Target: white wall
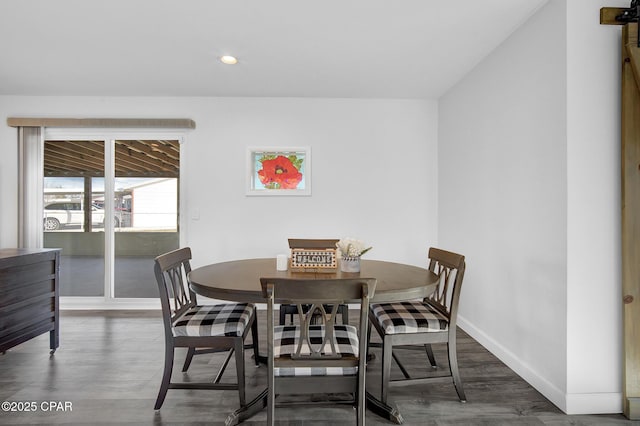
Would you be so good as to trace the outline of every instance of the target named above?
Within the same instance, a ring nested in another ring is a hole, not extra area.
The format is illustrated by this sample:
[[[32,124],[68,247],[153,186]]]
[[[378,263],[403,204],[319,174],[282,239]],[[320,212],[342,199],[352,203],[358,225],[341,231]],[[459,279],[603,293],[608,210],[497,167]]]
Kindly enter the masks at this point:
[[[567,408],[567,412],[611,412],[622,403],[622,333],[621,246],[620,149],[621,27],[599,25],[598,12],[601,7],[629,7],[630,2],[626,0],[568,0],[567,39],[567,94],[567,158],[568,193],[567,232],[568,239],[567,288]]]
[[[174,117],[195,119],[197,128],[186,135],[182,167],[185,188],[181,195],[187,202],[185,240],[194,250],[194,266],[229,259],[260,256],[271,257],[288,250],[287,237],[326,238],[352,236],[363,239],[375,247],[366,257],[425,265],[428,245],[437,243],[437,105],[435,101],[259,98],[190,98],[0,97],[0,139],[5,155],[0,158],[0,247],[11,247],[17,243],[17,214],[15,205],[17,184],[16,130],[5,125],[8,116],[104,117]],[[312,197],[245,197],[246,151],[247,146],[310,146],[312,150]]]
[[[618,95],[615,54],[620,48],[609,32],[598,26],[599,2],[552,0],[441,99],[439,129],[439,239],[441,246],[455,248],[468,255],[468,263],[461,303],[461,326],[568,414],[621,412],[619,309],[614,301],[619,293],[619,257],[616,209],[618,188],[616,155],[618,141],[616,100]]]

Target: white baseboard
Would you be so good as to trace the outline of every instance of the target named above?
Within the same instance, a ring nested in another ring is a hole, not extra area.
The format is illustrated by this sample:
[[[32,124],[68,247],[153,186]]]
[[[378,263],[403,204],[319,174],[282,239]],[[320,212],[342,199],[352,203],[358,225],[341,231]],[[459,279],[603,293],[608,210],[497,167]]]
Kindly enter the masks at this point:
[[[161,310],[160,298],[124,298],[108,299],[101,297],[60,297],[60,310]],[[228,301],[205,298],[200,296],[197,301],[201,304],[229,303]],[[258,309],[266,309],[266,304],[256,304]]]
[[[458,324],[461,328],[526,381],[561,410],[567,414],[613,414],[622,413],[622,393],[567,394],[540,375],[527,364],[523,362],[510,351],[477,328],[463,317],[459,315]]]
[[[126,299],[122,298],[109,300],[102,297],[60,297],[60,310],[161,310],[159,298],[140,299],[136,298]]]
[[[566,410],[563,410],[568,414],[617,414],[623,412],[623,398],[622,393],[592,393],[588,394],[566,394]]]

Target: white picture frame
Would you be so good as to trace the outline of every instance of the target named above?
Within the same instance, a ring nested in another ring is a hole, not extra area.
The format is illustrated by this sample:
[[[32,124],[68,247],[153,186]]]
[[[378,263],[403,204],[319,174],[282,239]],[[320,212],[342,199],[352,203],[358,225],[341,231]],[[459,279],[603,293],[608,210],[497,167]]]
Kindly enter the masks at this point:
[[[311,147],[257,147],[247,147],[247,181],[246,196],[311,196]]]

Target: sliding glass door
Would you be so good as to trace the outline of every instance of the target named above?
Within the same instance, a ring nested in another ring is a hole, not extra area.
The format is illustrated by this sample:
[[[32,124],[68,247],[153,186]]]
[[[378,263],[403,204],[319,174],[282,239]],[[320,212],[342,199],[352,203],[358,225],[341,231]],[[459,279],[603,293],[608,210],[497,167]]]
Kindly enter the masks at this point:
[[[156,299],[158,295],[153,269],[153,260],[157,255],[179,247],[179,188],[180,144],[178,139],[131,139],[106,137],[102,139],[82,139],[58,138],[44,141],[43,184],[43,246],[62,249],[61,272],[61,296],[103,298],[106,302],[126,299]]]
[[[48,248],[61,248],[60,296],[78,296],[93,297],[105,295],[105,252],[104,211],[97,208],[95,201],[104,195],[104,161],[105,141],[99,140],[88,141],[44,141],[43,222],[43,245]]]
[[[115,236],[115,276],[114,298],[158,298],[158,291],[152,266],[154,258],[158,255],[177,248],[179,244],[178,223],[178,179],[180,146],[177,140],[115,140],[115,175],[113,212]]]

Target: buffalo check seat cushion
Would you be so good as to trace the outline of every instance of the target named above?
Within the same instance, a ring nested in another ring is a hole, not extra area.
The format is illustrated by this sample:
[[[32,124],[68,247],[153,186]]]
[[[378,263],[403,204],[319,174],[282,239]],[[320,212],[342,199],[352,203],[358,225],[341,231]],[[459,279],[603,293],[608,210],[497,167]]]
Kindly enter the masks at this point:
[[[253,304],[243,303],[231,303],[229,304],[223,304],[200,306],[195,306],[174,321],[173,328],[173,333],[175,337],[182,336],[242,336],[246,327],[250,320],[255,308]]]
[[[300,336],[300,327],[296,325],[274,326],[274,358],[291,358],[291,355],[296,353]],[[357,374],[357,366],[353,367],[274,367],[274,376],[289,376],[349,376]],[[344,357],[351,356],[358,356],[358,333],[355,327],[348,325],[334,325],[334,345],[336,353]],[[311,344],[315,349],[321,345],[325,334],[324,325],[309,325],[309,335]],[[307,343],[304,343],[300,355],[307,355],[311,352]],[[330,344],[326,343],[324,352],[331,354]]]
[[[405,302],[372,304],[370,308],[375,317],[386,334],[402,334],[411,333],[440,332],[448,329],[448,321],[446,317],[433,308],[421,301],[407,301]]]

